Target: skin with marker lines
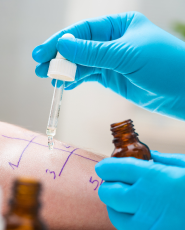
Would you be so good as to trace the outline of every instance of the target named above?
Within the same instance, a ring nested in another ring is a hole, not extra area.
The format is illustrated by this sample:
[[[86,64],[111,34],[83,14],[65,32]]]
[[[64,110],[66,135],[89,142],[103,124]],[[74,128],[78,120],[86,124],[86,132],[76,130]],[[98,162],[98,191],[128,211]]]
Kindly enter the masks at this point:
[[[99,199],[97,191],[102,182],[102,181],[96,174],[94,168],[97,162],[98,162],[104,158],[86,151],[61,142],[55,141],[55,148],[52,152],[48,150],[47,141],[47,137],[41,134],[37,134],[21,128],[5,123],[0,123],[0,184],[3,190],[4,199],[3,208],[4,214],[7,210],[7,205],[10,195],[12,181],[19,176],[24,176],[33,177],[41,181],[43,187],[41,200],[43,205],[42,206],[41,214],[48,224],[50,228],[57,229],[61,228],[68,229],[99,229],[104,230],[115,229],[110,222],[107,212],[106,207]]]

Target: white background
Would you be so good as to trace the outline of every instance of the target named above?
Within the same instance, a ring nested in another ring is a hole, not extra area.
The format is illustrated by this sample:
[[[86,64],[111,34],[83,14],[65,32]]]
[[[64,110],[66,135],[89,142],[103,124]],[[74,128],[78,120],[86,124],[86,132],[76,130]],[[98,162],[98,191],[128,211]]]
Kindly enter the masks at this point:
[[[50,79],[41,79],[37,77],[34,72],[36,64],[32,59],[31,55],[34,47],[42,43],[50,36],[57,31],[77,21],[88,18],[104,15],[136,10],[146,15],[155,24],[173,34],[180,37],[173,30],[173,22],[178,21],[185,22],[185,2],[182,0],[175,1],[171,0],[156,1],[139,0],[45,0],[0,0],[0,7],[0,83],[0,120],[6,122],[12,123],[38,132],[45,133],[53,93],[53,89],[50,83]],[[141,141],[146,143],[150,148],[164,152],[174,152],[185,153],[185,143],[184,139],[185,129],[185,123],[159,115],[151,113],[139,108],[112,92],[95,83],[86,83],[76,89],[64,93],[63,102],[60,117],[59,125],[56,138],[62,141],[102,154],[110,155],[113,150],[112,137],[110,131],[110,124],[116,122],[122,121],[129,118],[133,119],[137,133],[139,133]]]

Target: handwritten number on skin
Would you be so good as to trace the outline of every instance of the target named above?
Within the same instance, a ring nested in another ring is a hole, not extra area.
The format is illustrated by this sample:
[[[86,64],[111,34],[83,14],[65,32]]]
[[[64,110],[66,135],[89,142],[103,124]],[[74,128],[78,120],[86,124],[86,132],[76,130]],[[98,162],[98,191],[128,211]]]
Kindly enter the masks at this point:
[[[64,165],[63,165],[61,170],[58,176],[61,176],[62,172],[63,172],[64,168],[66,165],[68,161],[71,156],[75,151],[76,150],[78,149],[75,149],[71,152],[70,153],[65,162]],[[46,171],[46,174],[49,170],[50,174],[53,173],[54,175],[54,180],[56,177],[56,175],[54,171],[50,171],[48,168]]]
[[[54,180],[56,177],[56,175],[54,171],[50,171],[49,169],[46,169],[46,173],[49,172],[50,174],[54,174]]]
[[[97,183],[96,187],[93,189],[96,190],[103,182],[103,180],[101,180],[100,184],[98,180],[92,180],[92,176],[91,175],[89,182],[93,184],[95,181]]]
[[[96,190],[99,186],[99,181],[97,180],[92,180],[92,176],[91,175],[89,182],[93,184],[95,181],[97,183],[96,187],[93,189]],[[103,179],[100,184],[101,185],[103,181]]]

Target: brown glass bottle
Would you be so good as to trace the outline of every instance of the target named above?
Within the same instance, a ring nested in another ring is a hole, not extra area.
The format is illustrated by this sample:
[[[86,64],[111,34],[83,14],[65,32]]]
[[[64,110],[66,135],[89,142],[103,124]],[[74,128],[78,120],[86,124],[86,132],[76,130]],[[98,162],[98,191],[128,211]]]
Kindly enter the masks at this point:
[[[150,150],[149,150],[148,146],[143,143],[139,141],[137,132],[136,134],[135,131],[135,129],[133,127],[133,121],[129,119],[129,120],[124,121],[119,123],[115,123],[111,125],[111,129],[113,137],[114,137],[113,142],[115,146],[115,148],[111,156],[112,157],[134,157],[139,159],[148,160],[151,158]]]
[[[9,211],[5,217],[6,227],[5,229],[10,230],[45,230],[46,228],[42,221],[40,220],[39,211],[39,205],[40,207],[39,199],[39,195],[41,188],[41,184],[38,182],[34,180],[22,178],[15,181],[13,187],[13,196],[11,200],[10,201],[10,207]]]

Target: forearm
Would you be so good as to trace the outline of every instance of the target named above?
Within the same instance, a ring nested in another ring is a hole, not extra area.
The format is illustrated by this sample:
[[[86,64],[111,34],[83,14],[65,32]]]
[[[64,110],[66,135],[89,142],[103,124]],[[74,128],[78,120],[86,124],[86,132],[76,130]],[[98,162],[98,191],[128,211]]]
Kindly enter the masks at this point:
[[[11,194],[11,186],[14,179],[19,176],[26,176],[33,177],[41,181],[43,186],[42,197],[42,216],[51,229],[57,229],[114,229],[108,218],[106,207],[99,199],[97,191],[102,181],[96,174],[94,170],[95,163],[100,161],[102,157],[80,149],[55,141],[55,148],[53,151],[49,151],[47,145],[47,137],[18,127],[3,123],[0,123],[0,184],[3,190],[4,200],[3,212],[7,212],[7,204]]]

